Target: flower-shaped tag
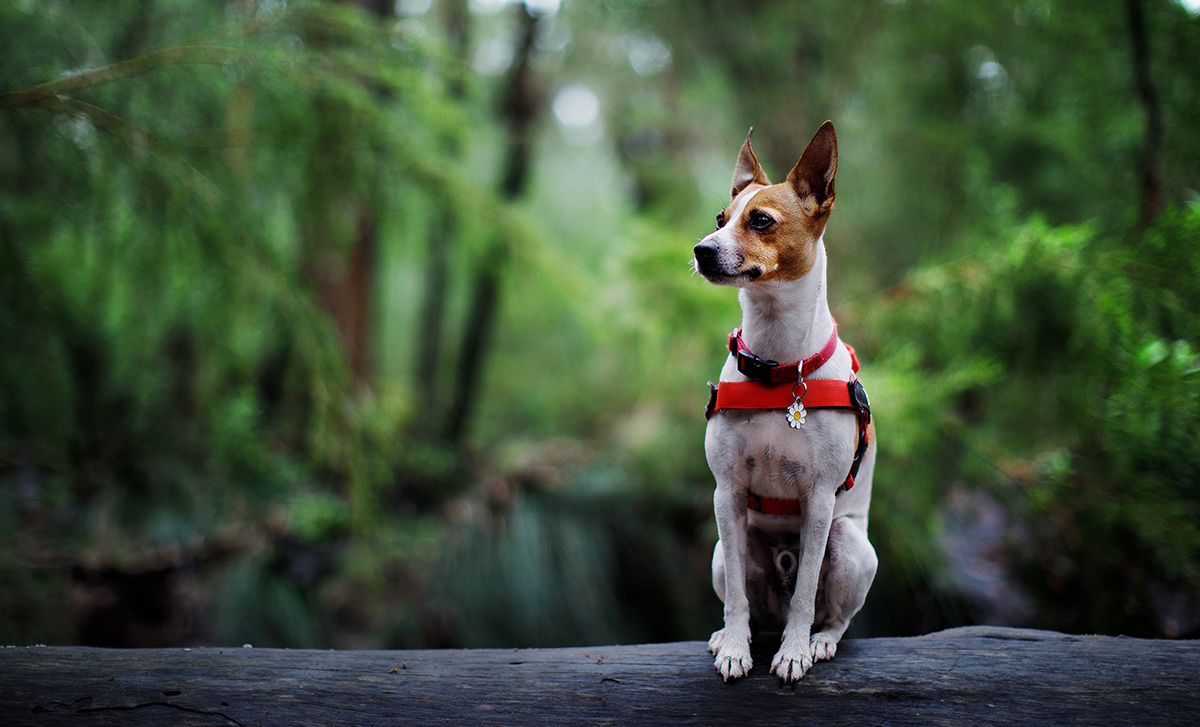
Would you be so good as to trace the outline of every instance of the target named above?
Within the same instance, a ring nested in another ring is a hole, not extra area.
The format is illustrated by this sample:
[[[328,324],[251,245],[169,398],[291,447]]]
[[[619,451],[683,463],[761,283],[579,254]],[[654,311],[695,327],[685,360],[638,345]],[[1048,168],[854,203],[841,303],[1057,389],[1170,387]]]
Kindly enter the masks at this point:
[[[805,423],[806,412],[805,408],[798,398],[792,405],[787,408],[786,413],[787,422],[793,429],[798,429]]]

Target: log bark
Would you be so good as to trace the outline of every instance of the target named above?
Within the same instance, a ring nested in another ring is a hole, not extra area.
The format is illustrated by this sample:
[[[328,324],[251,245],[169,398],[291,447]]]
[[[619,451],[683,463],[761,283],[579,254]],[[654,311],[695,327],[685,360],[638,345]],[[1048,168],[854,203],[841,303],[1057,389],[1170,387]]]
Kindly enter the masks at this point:
[[[783,688],[766,670],[777,641],[761,640],[754,645],[755,668],[749,677],[727,684],[720,680],[702,642],[549,649],[342,651],[223,648],[121,650],[78,647],[11,647],[0,649],[0,723],[7,725],[355,725],[582,725],[617,724],[1064,725],[1195,725],[1195,703],[1200,691],[1200,641],[1160,641],[987,627],[967,627],[911,638],[844,640],[834,661],[818,663],[795,688]]]

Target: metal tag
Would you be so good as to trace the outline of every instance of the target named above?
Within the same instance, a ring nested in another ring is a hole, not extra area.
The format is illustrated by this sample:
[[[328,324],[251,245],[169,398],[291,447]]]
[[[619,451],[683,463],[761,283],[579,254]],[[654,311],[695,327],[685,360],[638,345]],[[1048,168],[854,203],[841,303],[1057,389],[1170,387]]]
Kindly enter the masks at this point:
[[[793,404],[788,407],[786,411],[786,416],[789,426],[795,429],[799,429],[804,424],[806,416],[806,411],[802,401],[807,392],[807,384],[801,379],[792,385],[792,394],[794,398]],[[801,391],[797,394],[796,387],[798,386],[802,387]]]
[[[787,408],[786,413],[787,421],[790,426],[795,429],[799,429],[805,422],[806,412],[805,408],[798,398],[792,405]]]

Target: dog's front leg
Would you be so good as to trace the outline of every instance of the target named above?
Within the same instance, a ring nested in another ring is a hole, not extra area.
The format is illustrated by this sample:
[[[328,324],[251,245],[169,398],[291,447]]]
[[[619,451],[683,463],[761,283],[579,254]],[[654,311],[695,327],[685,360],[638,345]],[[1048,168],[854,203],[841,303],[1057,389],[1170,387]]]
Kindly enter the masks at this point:
[[[718,592],[724,603],[724,628],[712,634],[708,647],[715,656],[715,666],[725,681],[746,676],[752,667],[750,651],[750,618],[745,579],[745,562],[747,547],[747,519],[745,490],[736,486],[727,478],[719,477],[714,496],[714,504],[719,540],[714,558],[714,586],[724,586]]]
[[[805,510],[801,543],[800,561],[796,576],[796,587],[789,605],[787,619],[780,648],[773,660],[770,671],[784,683],[792,683],[802,678],[814,661],[810,639],[815,613],[815,604],[821,568],[830,531],[837,487],[828,487],[819,482]]]

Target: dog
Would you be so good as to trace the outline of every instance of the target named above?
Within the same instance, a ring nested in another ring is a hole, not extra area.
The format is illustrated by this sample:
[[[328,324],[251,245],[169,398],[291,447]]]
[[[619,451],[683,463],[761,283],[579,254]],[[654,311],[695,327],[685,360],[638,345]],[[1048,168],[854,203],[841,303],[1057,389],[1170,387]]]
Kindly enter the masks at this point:
[[[841,343],[827,303],[825,228],[833,207],[838,144],[832,122],[823,123],[784,182],[772,186],[752,150],[749,133],[737,159],[729,205],[716,216],[717,227],[694,247],[694,268],[707,282],[737,287],[743,325],[730,336],[730,354],[714,387],[705,439],[706,458],[715,479],[714,507],[719,539],[713,552],[712,586],[724,604],[724,625],[707,642],[718,672],[725,681],[747,676],[752,667],[750,648],[752,629],[782,631],[781,644],[769,670],[785,685],[799,681],[816,661],[831,659],[852,617],[861,609],[878,566],[876,554],[866,534],[876,448],[865,391],[854,375],[858,362],[852,348]]]

